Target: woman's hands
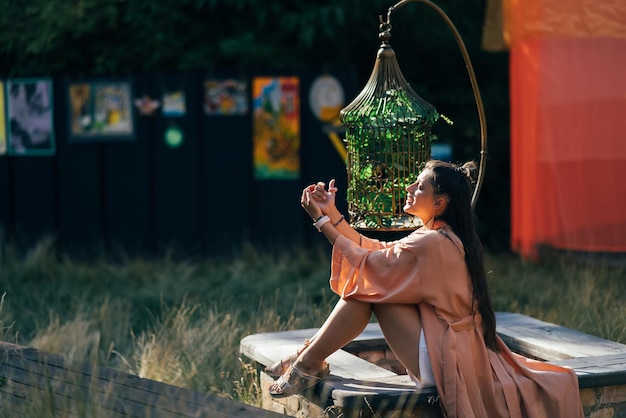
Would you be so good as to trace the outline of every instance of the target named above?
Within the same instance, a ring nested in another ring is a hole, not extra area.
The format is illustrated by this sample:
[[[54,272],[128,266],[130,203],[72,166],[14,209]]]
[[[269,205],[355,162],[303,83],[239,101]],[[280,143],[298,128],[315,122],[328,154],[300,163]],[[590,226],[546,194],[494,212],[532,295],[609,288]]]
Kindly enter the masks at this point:
[[[325,182],[320,182],[308,186],[302,191],[301,204],[304,209],[315,222],[323,215],[327,215],[331,220],[321,224],[318,230],[324,234],[329,241],[333,245],[339,236],[344,236],[360,246],[362,238],[359,232],[352,228],[347,220],[339,211],[336,206],[336,194],[338,190],[335,184],[335,180],[331,179],[327,188]]]
[[[331,212],[336,210],[336,195],[337,189],[335,186],[335,181],[333,178],[329,183],[327,191],[325,182],[320,182],[307,186],[303,191],[301,199],[301,204],[304,209],[314,221],[323,215],[327,215]]]

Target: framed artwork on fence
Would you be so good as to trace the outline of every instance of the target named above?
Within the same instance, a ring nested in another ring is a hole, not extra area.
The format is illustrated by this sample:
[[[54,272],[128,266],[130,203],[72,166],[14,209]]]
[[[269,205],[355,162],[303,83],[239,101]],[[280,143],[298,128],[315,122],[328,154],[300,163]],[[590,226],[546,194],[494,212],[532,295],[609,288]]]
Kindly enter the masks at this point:
[[[0,155],[6,154],[7,150],[6,132],[5,111],[5,104],[4,85],[4,81],[0,79]]]
[[[67,88],[69,107],[69,137],[71,142],[87,142],[129,140],[135,140],[135,117],[133,109],[133,87],[131,81],[114,81],[102,80],[100,81],[84,81],[70,82]]]
[[[38,155],[53,155],[55,151],[53,107],[53,87],[51,79],[29,78],[25,79],[11,79],[6,82],[4,94],[6,98],[6,139],[8,154],[17,156]]]
[[[300,175],[300,98],[299,91],[300,81],[298,77],[256,77],[253,81],[253,151],[254,175],[257,180],[291,180],[298,179]]]
[[[211,116],[242,116],[248,114],[248,87],[245,81],[233,79],[225,79],[221,80],[215,79],[209,79],[203,81],[204,87],[203,107],[206,115]]]
[[[166,117],[182,117],[186,115],[186,98],[184,90],[177,90],[175,91],[168,91],[163,93],[162,98],[162,102],[163,104],[161,108],[162,115]]]

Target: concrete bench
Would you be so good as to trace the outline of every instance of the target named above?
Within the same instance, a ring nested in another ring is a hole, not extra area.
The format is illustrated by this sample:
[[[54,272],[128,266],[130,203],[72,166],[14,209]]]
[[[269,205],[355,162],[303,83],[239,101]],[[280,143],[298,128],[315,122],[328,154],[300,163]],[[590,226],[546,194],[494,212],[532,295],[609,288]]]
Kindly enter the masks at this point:
[[[31,348],[0,342],[0,417],[20,417],[107,418],[177,418],[197,417],[216,418],[278,418],[286,415],[234,402],[228,399],[143,378],[112,369],[88,364],[68,364],[62,356],[43,352]]]
[[[261,371],[264,367],[290,355],[302,346],[305,339],[311,337],[318,329],[310,329],[254,334],[241,339],[240,350],[243,355],[257,364],[261,373],[264,409],[300,417],[347,417],[379,416],[442,417],[435,388],[426,388],[418,391],[388,348],[377,323],[370,323],[360,336],[327,359],[331,367],[331,376],[306,393],[282,399],[274,399],[269,396],[268,386],[274,380]],[[626,416],[626,345],[597,337],[515,313],[497,312],[497,332],[512,351],[540,360],[573,368],[578,375],[582,401],[586,417],[611,417]]]

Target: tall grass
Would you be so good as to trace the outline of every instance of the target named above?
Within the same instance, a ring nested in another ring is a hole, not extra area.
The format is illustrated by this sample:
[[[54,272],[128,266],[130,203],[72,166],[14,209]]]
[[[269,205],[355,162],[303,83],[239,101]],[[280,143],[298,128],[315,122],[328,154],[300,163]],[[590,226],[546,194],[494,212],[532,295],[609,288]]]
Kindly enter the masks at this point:
[[[252,403],[258,402],[258,391],[249,383],[251,371],[239,359],[239,340],[252,333],[319,326],[336,300],[327,287],[329,262],[326,251],[307,249],[260,249],[246,244],[229,256],[192,260],[130,258],[121,262],[113,262],[105,258],[84,261],[57,254],[53,240],[44,239],[24,254],[9,246],[0,249],[0,294],[4,294],[0,315],[0,337],[6,341],[62,355],[72,361],[88,361],[152,379]]]
[[[554,255],[537,263],[522,260],[514,256],[489,256],[486,265],[490,271],[490,290],[496,310],[517,312],[622,343],[626,343],[626,265],[626,258],[619,263],[612,259],[586,258],[569,254]]]
[[[337,297],[328,290],[330,248],[261,248],[245,245],[230,254],[200,259],[176,260],[167,256],[159,259],[129,258],[115,262],[103,257],[87,261],[57,253],[52,239],[44,239],[24,254],[9,246],[0,247],[0,294],[4,294],[0,307],[0,336],[3,340],[60,354],[73,361],[87,361],[167,383],[215,394],[253,405],[260,405],[260,394],[255,370],[238,356],[239,342],[244,336],[259,332],[318,327],[331,309]],[[519,312],[605,338],[626,343],[625,267],[595,262],[577,262],[571,258],[559,257],[536,263],[525,261],[513,255],[487,255],[486,263],[494,306],[499,311]]]

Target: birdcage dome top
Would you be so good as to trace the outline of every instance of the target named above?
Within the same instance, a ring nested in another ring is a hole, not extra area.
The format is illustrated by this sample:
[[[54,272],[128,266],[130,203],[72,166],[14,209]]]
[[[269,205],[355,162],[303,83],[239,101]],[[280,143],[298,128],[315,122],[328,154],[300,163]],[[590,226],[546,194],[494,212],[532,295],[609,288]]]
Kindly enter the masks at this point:
[[[438,118],[438,114],[434,107],[419,96],[411,87],[402,73],[397,61],[395,52],[389,44],[390,34],[388,30],[382,30],[378,37],[383,41],[377,53],[375,65],[368,81],[357,97],[340,112],[340,120],[345,126],[366,125],[377,127],[410,126],[432,125]]]

